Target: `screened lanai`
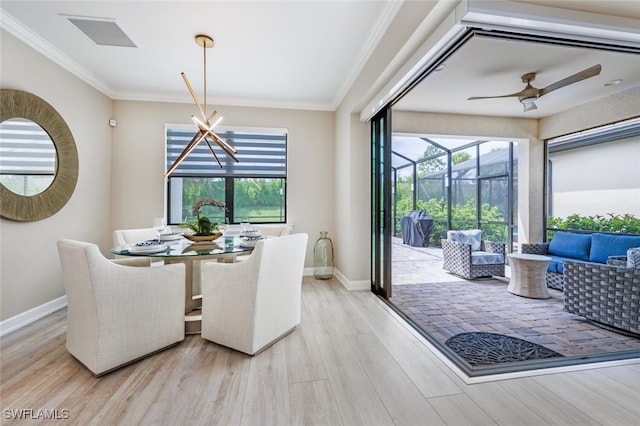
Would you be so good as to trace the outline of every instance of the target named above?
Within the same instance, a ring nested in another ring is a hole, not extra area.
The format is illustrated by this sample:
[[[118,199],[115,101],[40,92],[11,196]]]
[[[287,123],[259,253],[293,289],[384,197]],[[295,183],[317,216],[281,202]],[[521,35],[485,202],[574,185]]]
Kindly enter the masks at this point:
[[[443,269],[443,252],[439,245],[447,230],[481,228],[484,240],[505,242],[507,251],[518,252],[517,223],[518,143],[500,140],[475,140],[411,134],[393,134],[391,140],[391,193],[392,239],[388,250],[391,259],[386,290],[387,301],[395,310],[457,365],[473,376],[636,357],[640,348],[640,341],[635,337],[602,328],[564,310],[564,296],[561,290],[549,289],[550,298],[540,299],[515,296],[507,291],[511,276],[511,266],[506,264],[505,275],[465,279]],[[598,194],[588,198],[595,200],[607,200],[610,192],[633,191],[624,185],[637,188],[636,168],[627,163],[625,158],[617,162],[628,166],[611,170],[606,178],[597,178],[598,185],[594,186],[590,170],[610,166],[601,162],[604,155],[615,153],[620,157],[638,150],[637,140],[621,139],[609,144],[602,144],[563,151],[553,148],[547,157],[549,170],[555,172],[547,183],[553,202],[547,207],[565,208],[564,199],[588,185]],[[457,359],[446,343],[455,337],[483,333],[516,337],[551,349],[561,356],[542,360],[488,362],[484,359],[477,365],[469,366]],[[404,243],[400,223],[405,214],[414,210],[424,210],[431,216],[435,225],[430,235],[428,247],[419,247]],[[617,202],[615,211],[628,205]],[[609,202],[605,208],[612,209],[614,204]]]
[[[517,242],[517,146],[515,142],[494,140],[474,140],[449,137],[397,133],[392,136],[392,212],[393,235],[402,238],[401,220],[408,212],[417,210],[426,211],[433,220],[434,226],[429,238],[430,245],[439,246],[448,229],[481,229],[488,240],[504,242],[512,250]]]

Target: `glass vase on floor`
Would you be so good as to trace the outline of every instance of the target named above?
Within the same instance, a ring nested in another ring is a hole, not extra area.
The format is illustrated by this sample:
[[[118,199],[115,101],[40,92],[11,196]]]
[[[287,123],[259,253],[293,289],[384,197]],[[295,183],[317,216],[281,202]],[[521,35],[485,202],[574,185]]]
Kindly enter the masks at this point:
[[[334,254],[332,241],[328,236],[326,231],[320,232],[320,237],[316,242],[314,246],[314,279],[327,280],[332,278],[334,266]]]

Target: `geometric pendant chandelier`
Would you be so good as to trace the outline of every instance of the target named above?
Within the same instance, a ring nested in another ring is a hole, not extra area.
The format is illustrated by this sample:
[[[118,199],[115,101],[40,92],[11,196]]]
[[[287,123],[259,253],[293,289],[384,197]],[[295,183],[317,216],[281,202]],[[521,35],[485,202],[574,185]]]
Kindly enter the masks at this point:
[[[181,73],[187,87],[201,115],[201,120],[192,115],[191,118],[197,129],[197,132],[181,154],[177,158],[172,165],[166,172],[165,177],[169,176],[179,165],[195,148],[200,142],[205,141],[212,154],[220,167],[222,169],[222,165],[210,142],[215,143],[228,155],[235,161],[239,162],[238,158],[234,155],[238,152],[231,145],[215,134],[213,130],[222,119],[221,116],[211,123],[217,116],[217,111],[213,111],[211,115],[207,115],[207,86],[206,79],[207,75],[206,66],[206,51],[214,46],[214,42],[212,38],[206,35],[196,35],[195,40],[196,44],[203,48],[204,56],[204,103],[201,105],[185,73]]]

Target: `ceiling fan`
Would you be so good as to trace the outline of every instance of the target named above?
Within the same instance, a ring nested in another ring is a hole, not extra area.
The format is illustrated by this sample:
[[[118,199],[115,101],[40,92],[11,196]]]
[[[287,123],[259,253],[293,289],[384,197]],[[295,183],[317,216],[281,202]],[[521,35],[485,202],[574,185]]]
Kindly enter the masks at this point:
[[[560,88],[600,74],[602,66],[599,64],[593,66],[547,86],[541,89],[536,88],[531,85],[536,76],[535,72],[524,74],[521,78],[523,83],[526,83],[526,87],[521,91],[506,95],[499,96],[471,97],[467,100],[489,99],[492,98],[518,97],[519,101],[523,104],[524,112],[537,109],[537,107],[534,101],[540,97]]]

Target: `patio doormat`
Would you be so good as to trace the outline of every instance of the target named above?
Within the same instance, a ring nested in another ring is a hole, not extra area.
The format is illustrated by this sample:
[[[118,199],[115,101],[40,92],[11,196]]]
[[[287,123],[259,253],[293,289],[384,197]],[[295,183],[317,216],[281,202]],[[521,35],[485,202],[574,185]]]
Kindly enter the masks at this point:
[[[468,332],[455,335],[446,340],[445,345],[451,349],[471,365],[474,366],[513,362],[548,358],[563,357],[563,355],[545,347],[525,340],[500,334],[483,332]]]

